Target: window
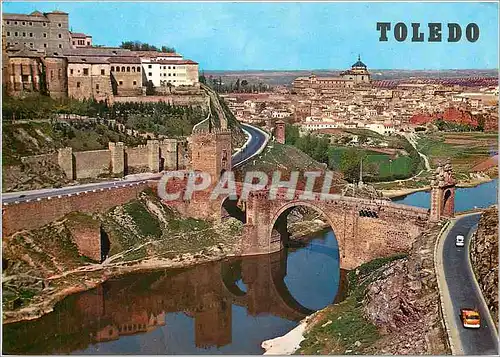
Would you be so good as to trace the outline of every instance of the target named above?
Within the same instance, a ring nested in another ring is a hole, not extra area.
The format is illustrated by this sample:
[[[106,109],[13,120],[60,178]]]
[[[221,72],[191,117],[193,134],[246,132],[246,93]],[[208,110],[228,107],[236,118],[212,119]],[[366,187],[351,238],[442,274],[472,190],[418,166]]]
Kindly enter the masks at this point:
[[[90,42],[87,42],[87,46],[90,46],[91,45]]]
[[[62,38],[62,34],[58,34],[58,38]]]
[[[29,37],[33,37],[33,33],[29,33]]]
[[[168,66],[168,69],[171,69],[171,66]]]
[[[70,75],[73,75],[73,69],[70,69]]]
[[[33,25],[32,22],[29,22],[29,26],[32,26]]]
[[[176,73],[173,73],[173,76],[176,76]]]
[[[34,44],[32,43],[30,43],[30,47],[33,48],[34,46]]]
[[[116,68],[117,73],[118,72],[120,72],[120,68],[118,65]]]
[[[150,65],[149,63],[148,68],[151,69],[152,67],[151,63]]]
[[[123,85],[123,81],[119,81],[119,84],[120,86]]]
[[[27,24],[23,21],[22,24],[24,26]]]
[[[175,69],[175,66],[171,67],[174,69]]]
[[[6,21],[7,25],[11,24],[10,23],[10,21]]]
[[[26,33],[24,31],[22,35],[24,37],[26,37]]]
[[[45,48],[47,48],[47,44],[45,42],[44,47]]]
[[[48,25],[44,22],[43,25],[45,27]]]
[[[27,75],[22,75],[22,80],[23,82],[27,82],[29,81],[29,77],[31,76]]]
[[[111,66],[111,71],[114,71],[114,66]]]
[[[121,68],[121,72],[125,72],[125,66],[122,66]]]
[[[168,73],[168,76],[171,76],[171,73]]]
[[[99,90],[99,84],[96,84],[96,90]]]
[[[127,66],[127,72],[130,72],[130,68],[131,67]]]
[[[135,72],[135,67],[132,67],[132,72]]]
[[[137,72],[140,72],[141,71],[141,67],[137,67]]]
[[[54,76],[53,75],[53,70],[51,70],[50,73],[50,78],[52,81]]]
[[[150,72],[149,71],[148,76],[152,76],[152,73]]]
[[[137,83],[136,81],[133,81],[133,82],[134,87]]]
[[[58,23],[58,27],[62,27],[62,24],[60,23]]]
[[[80,82],[77,82],[77,88],[80,88]]]
[[[15,20],[14,25],[18,25],[18,22],[16,21]]]
[[[59,44],[58,46],[61,50],[62,48],[62,44]]]
[[[13,33],[16,35],[14,36],[18,36],[18,32]]]
[[[10,32],[7,32],[7,36],[10,36]]]
[[[101,75],[105,75],[105,69],[101,69]]]
[[[43,37],[46,38],[47,38],[47,34],[45,33],[43,33]]]
[[[73,41],[72,44],[75,45],[75,41]]]
[[[83,71],[83,75],[88,75],[89,73],[89,72],[88,68],[84,68]]]
[[[61,69],[58,69],[58,79],[62,78],[61,77]]]

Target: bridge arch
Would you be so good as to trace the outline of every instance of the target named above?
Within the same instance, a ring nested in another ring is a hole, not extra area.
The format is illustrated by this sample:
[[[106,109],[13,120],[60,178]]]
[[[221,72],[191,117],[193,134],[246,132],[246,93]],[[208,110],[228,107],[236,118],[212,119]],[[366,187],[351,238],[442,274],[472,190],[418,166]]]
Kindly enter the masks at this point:
[[[341,232],[341,227],[337,227],[337,226],[323,208],[311,201],[292,200],[284,203],[276,212],[273,216],[270,223],[269,237],[271,244],[276,243],[277,238],[273,238],[273,231],[275,231],[275,226],[285,223],[286,228],[286,219],[289,213],[294,209],[298,207],[307,207],[322,215],[334,233],[339,251],[339,263],[341,263],[341,259],[346,255],[340,239]],[[282,238],[288,238],[287,233],[279,231],[281,244],[285,243]],[[283,227],[276,227],[279,229],[283,229]]]

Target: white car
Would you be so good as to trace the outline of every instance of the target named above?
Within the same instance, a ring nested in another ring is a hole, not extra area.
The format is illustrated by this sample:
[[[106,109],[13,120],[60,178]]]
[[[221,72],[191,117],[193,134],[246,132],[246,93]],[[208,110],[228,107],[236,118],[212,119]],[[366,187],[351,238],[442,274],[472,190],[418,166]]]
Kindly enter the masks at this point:
[[[455,245],[458,247],[463,247],[464,245],[464,236],[462,235],[458,235],[457,234],[456,239]]]

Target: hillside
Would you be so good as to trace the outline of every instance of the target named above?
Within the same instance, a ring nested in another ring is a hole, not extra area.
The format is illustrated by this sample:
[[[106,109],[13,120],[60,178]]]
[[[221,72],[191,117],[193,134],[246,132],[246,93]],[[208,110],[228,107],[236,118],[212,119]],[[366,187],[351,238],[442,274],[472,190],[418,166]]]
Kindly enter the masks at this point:
[[[187,266],[192,264],[221,258],[227,254],[239,237],[241,223],[233,218],[215,225],[207,221],[181,217],[176,211],[162,204],[156,195],[150,190],[145,190],[138,199],[121,206],[117,206],[104,213],[92,215],[74,212],[57,221],[35,230],[19,232],[3,239],[3,306],[4,320],[15,320],[38,316],[49,310],[57,300],[73,292],[87,289],[113,275],[117,275],[139,269],[150,269],[171,266]],[[102,245],[102,257],[106,259],[102,264],[83,255],[82,249],[86,247],[77,247],[74,234],[100,230]]]
[[[58,165],[46,160],[37,164],[30,162],[22,162],[21,157],[52,153],[56,154],[58,148],[69,146],[75,151],[107,149],[110,141],[116,142],[121,141],[130,146],[135,146],[147,142],[144,138],[131,136],[104,125],[93,122],[77,122],[69,124],[63,122],[53,123],[46,121],[32,121],[17,124],[3,123],[2,148],[2,173],[2,192],[36,189],[59,186],[69,182]]]
[[[470,250],[471,254],[471,259],[475,274],[480,286],[494,322],[498,326],[498,209],[494,207],[489,209],[482,215],[478,225],[478,228],[472,241]]]

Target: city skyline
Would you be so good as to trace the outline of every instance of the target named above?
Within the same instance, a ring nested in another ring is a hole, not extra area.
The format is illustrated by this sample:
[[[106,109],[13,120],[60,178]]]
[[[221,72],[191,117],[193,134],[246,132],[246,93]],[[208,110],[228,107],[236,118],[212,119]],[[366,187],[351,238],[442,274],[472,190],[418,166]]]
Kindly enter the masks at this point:
[[[359,54],[368,67],[374,69],[430,70],[435,69],[498,69],[498,3],[392,3],[390,9],[383,3],[167,3],[151,2],[129,3],[112,2],[102,3],[85,2],[79,3],[55,2],[3,2],[3,13],[29,13],[35,10],[47,12],[57,9],[70,13],[70,29],[92,35],[95,44],[118,47],[122,41],[141,41],[159,46],[164,45],[174,47],[180,53],[199,62],[201,70],[284,70],[345,69],[354,62]],[[443,42],[430,43],[397,42],[390,31],[388,42],[380,42],[376,22],[405,22],[411,31],[411,22],[421,22],[424,36],[428,37],[427,22],[439,22],[443,23]],[[465,26],[471,22],[477,23],[481,31],[479,40],[473,44],[464,40],[457,43],[446,43],[448,22],[460,23],[465,33]]]

